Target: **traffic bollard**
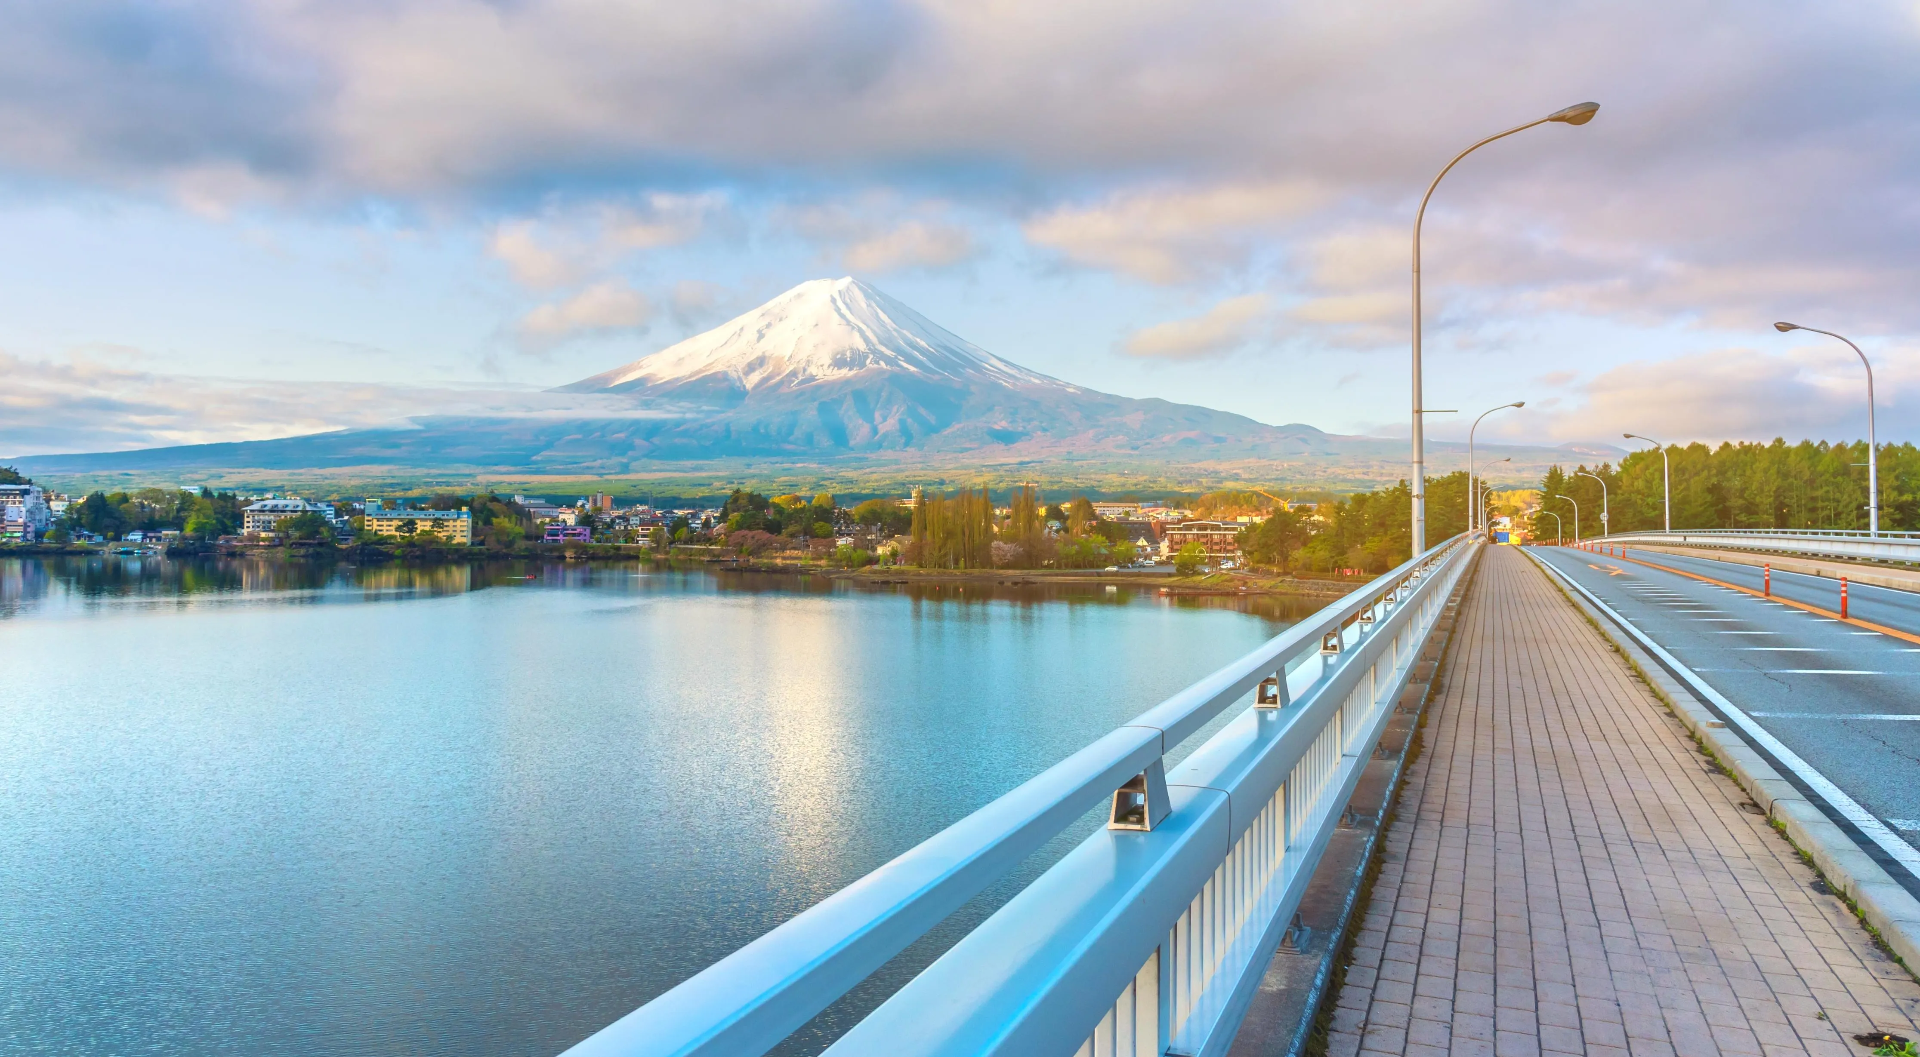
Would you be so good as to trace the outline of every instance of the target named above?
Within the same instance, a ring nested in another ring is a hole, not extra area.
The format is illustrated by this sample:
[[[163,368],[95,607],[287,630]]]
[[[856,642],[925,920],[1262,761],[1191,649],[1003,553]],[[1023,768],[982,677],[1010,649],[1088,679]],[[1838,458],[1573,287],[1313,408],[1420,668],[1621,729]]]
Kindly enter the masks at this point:
[[[1848,619],[1849,608],[1848,595],[1848,582],[1846,577],[1840,577],[1840,618],[1844,620]]]

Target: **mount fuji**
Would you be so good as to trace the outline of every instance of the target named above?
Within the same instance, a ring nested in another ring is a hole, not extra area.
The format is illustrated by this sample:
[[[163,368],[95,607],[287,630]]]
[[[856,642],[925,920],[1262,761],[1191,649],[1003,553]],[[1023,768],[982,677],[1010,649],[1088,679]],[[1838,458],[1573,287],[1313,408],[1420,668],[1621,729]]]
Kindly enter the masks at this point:
[[[1278,439],[1281,432],[1238,415],[1159,400],[1136,400],[1097,392],[1029,370],[971,344],[864,282],[845,278],[807,281],[725,324],[623,366],[562,387],[556,392],[621,394],[656,406],[691,405],[700,409],[677,423],[648,428],[648,449],[657,455],[691,446],[698,451],[737,454],[876,452],[907,449],[951,451],[1071,442],[1080,449],[1139,450],[1166,445]]]
[[[967,469],[1104,464],[1164,472],[1176,467],[1237,467],[1265,479],[1386,478],[1398,472],[1404,441],[1331,435],[1307,425],[1270,426],[1239,415],[1193,405],[1112,395],[1040,374],[981,349],[864,282],[843,278],[806,281],[742,316],[630,363],[543,393],[522,394],[456,414],[417,415],[398,428],[354,429],[278,439],[20,459],[22,471],[46,474],[176,475],[190,471],[298,471],[335,477],[584,475],[597,476],[694,474],[715,465],[932,468]],[[1436,453],[1463,446],[1434,443]],[[1538,459],[1558,461],[1549,448]]]

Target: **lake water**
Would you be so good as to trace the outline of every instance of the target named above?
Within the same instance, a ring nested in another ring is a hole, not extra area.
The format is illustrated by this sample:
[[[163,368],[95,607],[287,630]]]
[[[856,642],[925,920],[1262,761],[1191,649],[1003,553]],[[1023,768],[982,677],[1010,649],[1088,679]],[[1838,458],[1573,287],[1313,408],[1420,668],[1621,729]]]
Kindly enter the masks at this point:
[[[824,579],[604,565],[324,569],[244,561],[0,560],[0,1053],[21,1054],[551,1055],[570,1045],[1256,644],[1317,605],[1231,599],[1180,601],[1146,590],[1089,587],[863,587]],[[1066,836],[791,1041],[788,1052],[813,1052],[1071,844]]]

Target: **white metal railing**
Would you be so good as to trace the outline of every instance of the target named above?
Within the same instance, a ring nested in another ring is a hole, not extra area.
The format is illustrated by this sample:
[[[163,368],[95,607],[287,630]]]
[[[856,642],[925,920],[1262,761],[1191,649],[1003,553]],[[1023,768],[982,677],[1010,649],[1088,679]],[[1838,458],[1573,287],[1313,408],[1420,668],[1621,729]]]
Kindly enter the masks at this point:
[[[1821,557],[1850,558],[1911,563],[1920,561],[1920,532],[1882,532],[1876,536],[1857,531],[1794,529],[1738,529],[1734,530],[1693,530],[1620,532],[1599,538],[1596,542],[1633,542],[1771,552]]]
[[[1356,783],[1474,549],[1461,535],[1400,566],[1198,682],[575,1046],[566,1057],[753,1055],[771,1048],[1103,800],[1112,799],[1111,823],[1075,848],[834,1044],[829,1054],[1029,1054],[1098,1057],[1225,1053]],[[1255,700],[1178,766],[1165,770],[1166,753],[1251,693]]]

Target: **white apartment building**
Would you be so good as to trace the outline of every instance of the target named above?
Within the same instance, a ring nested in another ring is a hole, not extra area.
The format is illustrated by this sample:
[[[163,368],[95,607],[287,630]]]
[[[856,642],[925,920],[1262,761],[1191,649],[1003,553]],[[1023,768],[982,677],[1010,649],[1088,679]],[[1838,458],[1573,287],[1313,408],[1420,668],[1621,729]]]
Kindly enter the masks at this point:
[[[13,539],[28,542],[36,541],[51,528],[52,515],[43,490],[36,484],[8,484],[0,486],[0,538]]]
[[[332,522],[334,518],[334,510],[330,505],[309,503],[297,497],[260,500],[242,509],[244,533],[272,532],[277,521],[306,513],[318,513]]]

